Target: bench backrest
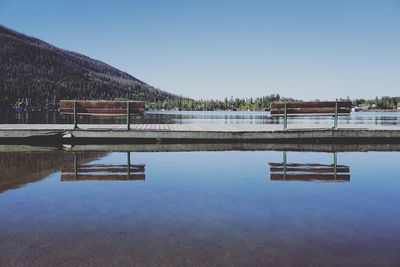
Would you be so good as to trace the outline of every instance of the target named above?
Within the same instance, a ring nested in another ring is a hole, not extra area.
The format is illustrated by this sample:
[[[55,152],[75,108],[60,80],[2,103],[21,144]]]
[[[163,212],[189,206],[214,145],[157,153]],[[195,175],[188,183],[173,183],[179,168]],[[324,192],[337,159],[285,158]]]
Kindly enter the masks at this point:
[[[287,115],[313,115],[311,114],[320,115],[327,115],[331,116],[335,114],[335,110],[337,105],[337,111],[338,115],[349,115],[351,110],[352,102],[350,101],[316,101],[312,102],[286,102],[286,109]],[[285,109],[285,102],[273,102],[271,105],[271,115],[284,115]]]
[[[314,164],[310,163],[306,164],[296,163],[287,163],[287,164],[278,162],[280,163],[269,163],[270,167],[270,180],[273,181],[277,180],[296,181],[322,180],[329,181],[327,180],[338,181],[350,181],[350,167],[345,165],[340,165]]]
[[[59,110],[61,114],[74,114],[74,101],[75,103],[76,115],[83,115],[106,116],[127,116],[128,106],[129,104],[129,114],[134,115],[144,115],[145,109],[145,102],[141,101],[107,101],[85,100],[60,100]]]

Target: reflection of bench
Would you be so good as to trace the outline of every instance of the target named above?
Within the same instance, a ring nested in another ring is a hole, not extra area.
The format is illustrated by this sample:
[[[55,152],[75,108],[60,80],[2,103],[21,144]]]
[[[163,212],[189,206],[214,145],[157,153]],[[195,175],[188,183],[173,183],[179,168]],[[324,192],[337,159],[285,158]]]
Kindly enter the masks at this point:
[[[76,130],[78,123],[78,115],[105,116],[126,116],[126,120],[127,128],[130,129],[130,115],[144,115],[145,107],[145,103],[142,101],[102,101],[74,100],[60,100],[60,104],[59,106],[61,114],[70,114],[74,116],[74,127]]]
[[[279,180],[286,181],[309,181],[313,180],[328,181],[350,181],[350,170],[349,166],[341,165],[337,165],[337,157],[335,152],[334,155],[334,160],[333,164],[305,163],[287,163],[286,157],[286,153],[284,151],[283,162],[279,163],[269,163],[270,167],[270,180],[275,181]]]
[[[78,164],[76,156],[74,153],[74,163],[70,165],[66,165],[62,167],[61,172],[61,181],[73,181],[96,180],[145,180],[145,165],[139,164],[134,165],[130,164],[130,153],[127,154],[127,164],[120,165],[104,164]]]
[[[287,117],[290,116],[308,115],[329,116],[334,116],[334,128],[337,128],[338,120],[338,115],[349,115],[351,110],[352,101],[317,101],[313,102],[273,102],[271,105],[271,116],[284,116],[284,130],[287,130]]]

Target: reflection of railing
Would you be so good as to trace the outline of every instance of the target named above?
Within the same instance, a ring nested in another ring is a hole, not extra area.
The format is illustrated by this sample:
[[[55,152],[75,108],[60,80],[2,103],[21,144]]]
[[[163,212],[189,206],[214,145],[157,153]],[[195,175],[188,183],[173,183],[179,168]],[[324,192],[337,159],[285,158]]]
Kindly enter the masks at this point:
[[[70,165],[63,166],[61,170],[61,181],[72,181],[95,180],[145,180],[145,165],[131,165],[130,154],[128,151],[127,156],[127,165],[97,164],[78,164],[76,155],[74,153],[74,163]]]
[[[270,167],[270,180],[275,181],[309,181],[313,180],[326,181],[350,181],[350,170],[349,166],[341,165],[337,165],[337,154],[333,153],[334,158],[332,164],[306,163],[287,163],[287,156],[286,152],[283,152],[283,162],[279,163],[269,163]]]

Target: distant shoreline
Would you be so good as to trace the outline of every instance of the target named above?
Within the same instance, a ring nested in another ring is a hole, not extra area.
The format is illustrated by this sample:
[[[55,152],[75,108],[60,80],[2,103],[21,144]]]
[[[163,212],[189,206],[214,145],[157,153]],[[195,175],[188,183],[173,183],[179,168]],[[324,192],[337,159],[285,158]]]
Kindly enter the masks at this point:
[[[368,109],[370,110],[366,110],[356,111],[359,112],[400,112],[400,109]]]
[[[195,110],[185,109],[181,110],[175,109],[146,109],[147,112],[269,112],[269,110],[240,110],[242,109],[235,110],[229,109],[225,110],[221,109],[211,110]],[[19,112],[17,112],[11,109],[2,110],[0,109],[2,112],[10,114],[11,113],[20,114],[27,113],[31,113],[50,112],[59,113],[59,109],[48,109],[50,110],[45,109],[23,110]],[[350,113],[355,113],[376,112],[400,112],[400,109],[370,109],[366,110],[353,111]]]

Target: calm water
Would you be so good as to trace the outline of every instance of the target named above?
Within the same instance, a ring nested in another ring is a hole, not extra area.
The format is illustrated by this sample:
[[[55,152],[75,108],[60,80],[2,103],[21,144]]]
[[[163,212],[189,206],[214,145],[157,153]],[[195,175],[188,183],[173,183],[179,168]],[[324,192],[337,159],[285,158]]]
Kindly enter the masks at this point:
[[[205,124],[283,124],[282,118],[270,117],[268,112],[248,112],[216,111],[153,111],[155,112],[148,111],[145,117],[132,118],[132,123],[152,123],[163,124],[167,123],[176,124],[192,124],[194,123]],[[49,112],[45,113],[37,112],[31,113],[20,113],[22,114],[8,113],[0,114],[0,123],[73,123],[72,116],[61,115],[55,112]],[[339,124],[367,124],[390,125],[400,125],[400,112],[358,112],[353,113],[349,116],[344,116],[339,118]],[[290,118],[288,124],[305,124],[309,123],[316,124],[328,124],[332,125],[333,121],[332,117],[323,116],[309,117],[300,117]],[[125,117],[113,118],[103,118],[88,116],[81,116],[80,123],[125,123]]]
[[[400,152],[349,152],[337,154],[337,165],[333,153],[301,152],[286,152],[286,165],[282,165],[284,153],[277,151],[225,151],[217,152],[132,152],[129,159],[127,153],[87,152],[83,153],[51,152],[34,153],[18,152],[0,152],[0,266],[260,266],[400,266]],[[285,166],[286,176],[282,177]]]

